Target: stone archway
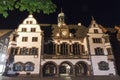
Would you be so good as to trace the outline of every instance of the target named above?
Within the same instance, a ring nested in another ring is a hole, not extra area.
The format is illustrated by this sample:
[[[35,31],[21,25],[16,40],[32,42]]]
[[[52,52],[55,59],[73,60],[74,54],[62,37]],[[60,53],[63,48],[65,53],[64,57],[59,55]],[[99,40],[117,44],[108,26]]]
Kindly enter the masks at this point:
[[[46,76],[55,76],[57,73],[57,65],[53,62],[48,62],[44,64],[42,69],[43,77]]]
[[[84,61],[80,61],[76,63],[75,66],[75,75],[78,76],[87,76],[88,74],[88,67],[87,63],[83,62]]]
[[[72,63],[65,61],[67,62],[62,62],[59,66],[59,72],[60,76],[69,76],[73,74],[73,67]]]

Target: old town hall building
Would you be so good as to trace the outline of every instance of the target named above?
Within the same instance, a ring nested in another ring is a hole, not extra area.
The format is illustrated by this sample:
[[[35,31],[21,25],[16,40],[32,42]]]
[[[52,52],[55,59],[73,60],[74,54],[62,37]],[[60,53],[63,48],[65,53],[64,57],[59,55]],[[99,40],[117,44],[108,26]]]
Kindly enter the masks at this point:
[[[103,75],[116,75],[116,71],[115,67],[114,58],[108,34],[106,34],[106,32],[105,28],[98,24],[96,22],[93,17],[90,26],[86,27],[80,23],[76,25],[66,25],[64,17],[65,17],[63,12],[62,12],[58,14],[58,24],[39,24],[33,16],[34,15],[29,15],[18,27],[16,30],[14,30],[10,37],[8,48],[8,58],[6,64],[6,68],[5,72],[9,75],[39,75],[44,77],[49,76],[84,76]]]

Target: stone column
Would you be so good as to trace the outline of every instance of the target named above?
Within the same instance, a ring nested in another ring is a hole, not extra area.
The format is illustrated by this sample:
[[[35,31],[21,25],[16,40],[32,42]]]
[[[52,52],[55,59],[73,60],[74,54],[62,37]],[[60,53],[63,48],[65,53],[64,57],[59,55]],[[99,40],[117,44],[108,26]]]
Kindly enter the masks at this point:
[[[73,55],[73,48],[71,43],[69,46],[69,55]]]
[[[59,47],[58,44],[55,44],[56,49],[55,47],[56,52],[56,55],[60,55],[59,51]]]
[[[75,78],[75,65],[73,65],[73,75]]]
[[[59,77],[59,64],[57,67],[56,73],[56,77]]]
[[[19,46],[17,54],[19,55],[20,53],[20,48]]]

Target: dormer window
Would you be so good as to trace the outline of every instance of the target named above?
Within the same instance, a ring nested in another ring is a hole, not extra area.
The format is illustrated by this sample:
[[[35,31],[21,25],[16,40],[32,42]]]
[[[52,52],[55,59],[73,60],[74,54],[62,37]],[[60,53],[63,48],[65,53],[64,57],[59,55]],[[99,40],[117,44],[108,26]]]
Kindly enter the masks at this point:
[[[36,28],[31,28],[31,32],[36,32]]]
[[[26,24],[29,24],[29,21],[26,21]]]
[[[26,32],[28,30],[26,28],[22,28],[22,32]]]
[[[30,21],[30,25],[31,24],[34,22]]]
[[[98,29],[94,29],[94,33],[98,33]]]
[[[33,21],[26,21],[26,24],[33,24]]]
[[[93,24],[93,27],[96,27],[96,24]]]

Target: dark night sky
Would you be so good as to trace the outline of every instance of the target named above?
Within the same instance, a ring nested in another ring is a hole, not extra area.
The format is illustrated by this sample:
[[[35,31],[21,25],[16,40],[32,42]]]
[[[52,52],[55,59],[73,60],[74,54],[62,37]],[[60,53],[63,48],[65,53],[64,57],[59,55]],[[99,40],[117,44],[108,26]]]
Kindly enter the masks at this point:
[[[96,18],[97,23],[98,23],[104,26],[109,27],[114,27],[116,25],[120,25],[120,1],[118,0],[53,0],[53,2],[57,5],[57,9],[55,13],[49,15],[45,15],[41,13],[39,14],[34,14],[34,17],[37,19],[38,23],[55,23],[53,24],[57,23],[57,16],[61,9],[61,7],[62,7],[64,14],[65,12],[66,18],[66,24],[78,24],[76,23],[80,22],[84,25],[87,26],[89,25],[91,20],[91,16],[94,16],[95,20]],[[9,12],[9,14],[8,18],[4,19],[4,16],[3,18],[1,14],[0,16],[0,29],[5,28],[17,28],[17,27],[28,15],[28,13],[26,12],[20,12],[16,10],[17,11]]]

